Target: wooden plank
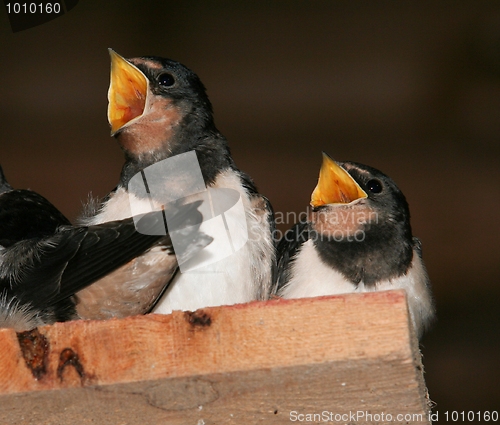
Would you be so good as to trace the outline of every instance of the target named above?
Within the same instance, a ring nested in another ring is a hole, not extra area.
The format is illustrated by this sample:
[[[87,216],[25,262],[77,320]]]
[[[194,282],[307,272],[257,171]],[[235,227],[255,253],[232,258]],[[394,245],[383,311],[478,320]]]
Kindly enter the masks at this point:
[[[232,306],[208,308],[192,313],[178,312],[166,316],[152,315],[105,321],[79,321],[45,326],[29,334],[19,334],[7,329],[0,330],[0,423],[5,424],[150,424],[248,424],[268,422],[275,423],[319,423],[329,419],[340,419],[341,423],[393,422],[399,414],[423,416],[406,417],[403,423],[427,423],[428,407],[418,344],[410,326],[404,291],[383,292],[292,300],[277,300]],[[308,414],[324,415],[315,417],[299,416]]]

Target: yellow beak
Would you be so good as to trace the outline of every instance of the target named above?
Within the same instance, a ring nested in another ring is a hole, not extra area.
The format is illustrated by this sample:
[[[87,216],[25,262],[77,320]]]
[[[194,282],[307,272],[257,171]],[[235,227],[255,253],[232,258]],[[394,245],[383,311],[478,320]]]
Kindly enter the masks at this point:
[[[111,49],[109,49],[111,60],[111,69],[110,84],[108,92],[108,120],[111,126],[111,135],[113,135],[126,124],[144,112],[148,90],[148,80],[144,74],[135,66]]]
[[[340,166],[331,158],[327,154],[323,152],[323,161],[320,171],[318,183],[311,196],[311,206],[316,207],[331,204],[348,204],[358,199],[367,198],[367,194],[351,176],[349,173]]]

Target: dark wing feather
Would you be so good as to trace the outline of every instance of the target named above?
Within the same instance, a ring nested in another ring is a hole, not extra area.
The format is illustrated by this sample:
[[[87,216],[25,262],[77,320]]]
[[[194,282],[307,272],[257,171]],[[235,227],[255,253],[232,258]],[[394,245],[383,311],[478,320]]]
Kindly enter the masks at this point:
[[[117,222],[111,222],[96,226],[76,228],[69,227],[63,228],[54,235],[39,241],[22,242],[26,255],[36,252],[31,258],[32,264],[22,269],[14,287],[17,297],[25,303],[30,303],[33,307],[44,308],[63,300],[108,274],[146,250],[159,240],[161,236],[142,235],[135,230],[133,219],[128,219]]]
[[[122,266],[127,263],[153,246],[161,239],[166,246],[172,246],[169,236],[143,234],[138,232],[135,227],[134,220],[131,218],[120,221],[106,223],[86,228],[84,236],[81,240],[78,250],[67,263],[60,280],[59,292],[53,301],[59,300],[70,296]],[[69,230],[68,238],[74,238],[73,230]],[[158,216],[147,218],[155,220],[158,225]],[[63,230],[61,232],[66,238],[67,231]]]
[[[276,237],[277,232],[276,229],[276,222],[275,217],[274,210],[270,202],[266,196],[260,195],[263,200],[265,204],[265,207],[268,212],[267,218],[268,222],[274,249],[274,253],[276,256],[276,258],[272,261],[271,280],[272,283],[276,281],[278,275],[277,262],[277,249],[278,241]],[[274,294],[273,288],[269,288],[271,289],[271,294]]]
[[[85,237],[81,241],[79,249],[69,262],[62,276],[59,294],[55,300],[63,299],[75,293],[117,269],[143,253],[157,243],[173,252],[173,245],[164,222],[168,222],[168,229],[176,230],[188,227],[185,236],[187,243],[200,243],[193,235],[199,236],[198,228],[202,221],[202,216],[198,209],[201,201],[182,206],[171,207],[167,221],[162,212],[153,212],[145,215],[135,224],[133,218],[86,227]],[[209,244],[211,239],[203,242],[203,247]]]
[[[142,234],[137,231],[133,218],[86,227],[63,226],[52,236],[45,238],[41,241],[33,242],[37,246],[25,246],[26,251],[37,249],[37,255],[33,256],[34,266],[25,269],[18,281],[18,296],[24,301],[41,308],[60,302],[122,266],[158,243],[167,249],[172,247],[170,237],[166,234],[162,215],[154,212],[143,216],[137,225]],[[182,207],[173,215],[172,220],[179,228],[183,223],[190,225],[201,223],[202,217],[197,208],[200,203],[194,203]]]
[[[282,288],[287,284],[290,279],[290,266],[302,244],[306,242],[309,238],[309,224],[304,221],[296,224],[286,232],[279,242],[277,248],[277,268],[276,281],[273,290],[273,294],[277,294],[281,288]]]

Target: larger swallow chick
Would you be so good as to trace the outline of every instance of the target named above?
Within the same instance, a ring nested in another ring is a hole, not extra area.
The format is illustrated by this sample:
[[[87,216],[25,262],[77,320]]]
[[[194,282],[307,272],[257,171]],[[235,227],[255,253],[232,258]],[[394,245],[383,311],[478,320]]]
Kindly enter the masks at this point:
[[[19,331],[28,330],[41,325],[81,318],[92,319],[119,317],[147,312],[164,290],[163,286],[121,280],[122,270],[133,268],[137,257],[145,252],[158,251],[172,263],[172,275],[177,267],[177,261],[169,236],[160,234],[158,227],[165,225],[153,214],[91,226],[73,226],[61,212],[45,198],[31,190],[16,190],[9,186],[0,168],[0,327],[10,327]],[[197,231],[202,215],[198,212],[199,203],[182,206],[172,220],[179,229],[185,224],[190,231],[186,235],[185,243],[189,246],[183,251],[187,258],[209,243],[211,239]]]
[[[428,276],[422,260],[421,243],[412,234],[408,204],[403,194],[391,178],[371,167],[353,162],[336,162],[323,153],[323,161],[317,186],[312,194],[310,211],[307,220],[297,224],[285,234],[278,247],[279,256],[278,273],[278,294],[285,298],[294,298],[395,289],[406,290],[411,319],[420,337],[435,315]]]
[[[111,80],[108,95],[109,102],[108,115],[112,135],[116,138],[125,155],[125,161],[118,186],[100,206],[96,213],[86,218],[84,222],[94,224],[129,217],[133,211],[148,211],[161,208],[163,194],[180,198],[185,191],[182,176],[162,179],[158,193],[140,193],[129,184],[132,178],[157,163],[190,152],[195,151],[205,189],[231,189],[241,198],[248,240],[241,249],[234,249],[231,255],[221,260],[188,273],[178,273],[153,312],[168,313],[174,310],[192,310],[206,306],[240,303],[268,297],[271,283],[275,256],[272,234],[274,220],[271,207],[267,199],[258,193],[250,177],[238,169],[233,161],[225,137],[219,132],[214,123],[212,107],[203,84],[195,73],[183,65],[173,60],[150,56],[126,59],[111,50]],[[214,238],[214,243],[230,238],[230,225],[220,233],[207,234]],[[159,266],[145,271],[144,275],[163,272]],[[199,193],[186,198],[192,200],[201,199]],[[204,213],[204,222],[210,218]]]

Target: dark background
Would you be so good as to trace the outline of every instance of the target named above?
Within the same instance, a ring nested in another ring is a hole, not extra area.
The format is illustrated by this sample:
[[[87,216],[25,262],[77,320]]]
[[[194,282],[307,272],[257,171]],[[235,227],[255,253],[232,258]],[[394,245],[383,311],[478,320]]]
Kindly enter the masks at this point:
[[[12,34],[5,9],[0,14],[0,114],[1,126],[0,161],[12,185],[41,192],[71,219],[76,218],[89,192],[102,197],[116,185],[124,157],[110,135],[106,115],[109,74],[108,46],[125,56],[158,55],[179,60],[197,72],[206,85],[214,106],[216,123],[229,140],[236,163],[254,178],[261,192],[270,198],[279,213],[304,211],[317,180],[322,149],[338,160],[355,160],[381,169],[397,182],[410,203],[414,233],[421,238],[438,308],[438,322],[422,342],[427,385],[443,421],[444,411],[500,410],[500,318],[499,303],[500,253],[498,221],[500,199],[500,1],[367,2],[163,2],[89,1],[80,2],[71,12],[43,25]],[[279,227],[284,231],[292,222]]]

